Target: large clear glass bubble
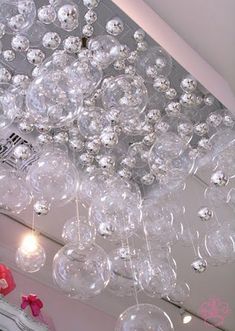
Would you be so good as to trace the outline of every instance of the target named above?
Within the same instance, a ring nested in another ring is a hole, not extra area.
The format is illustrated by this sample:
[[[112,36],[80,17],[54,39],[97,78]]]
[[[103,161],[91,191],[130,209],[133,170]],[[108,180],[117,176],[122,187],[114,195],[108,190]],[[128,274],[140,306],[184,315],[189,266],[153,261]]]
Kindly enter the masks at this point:
[[[37,77],[35,79],[29,86],[26,96],[26,104],[28,112],[37,123],[50,126],[56,128],[70,124],[76,118],[80,111],[83,101],[82,95],[74,84],[74,83],[66,73],[60,70],[51,70],[45,72]]]
[[[108,287],[109,291],[118,296],[122,297],[129,296],[133,296],[135,292],[140,290],[140,288],[137,277],[136,270],[136,266],[137,252],[129,247],[121,247],[123,248],[118,248],[114,250],[109,254],[109,258],[111,263],[111,278]]]
[[[8,84],[6,84],[0,83],[0,130],[4,129],[12,124],[17,114],[18,114],[19,108],[22,103],[20,101],[20,106],[19,103],[19,91]]]
[[[162,246],[172,244],[176,241],[176,232],[173,226],[173,215],[167,210],[159,205],[155,202],[149,203],[147,201],[143,204],[142,213],[142,218],[144,230],[149,240],[153,240],[158,242]]]
[[[103,77],[103,73],[102,70],[98,64],[88,57],[84,56],[80,56],[78,60],[75,61],[65,70],[73,82],[76,86],[76,88],[80,90],[85,97],[86,97],[92,94],[100,83]]]
[[[168,299],[171,301],[182,305],[187,298],[189,297],[190,293],[190,289],[189,285],[185,282],[181,281],[177,281],[176,285],[168,295]]]
[[[18,267],[22,270],[26,272],[33,273],[38,271],[44,266],[46,259],[46,254],[44,249],[40,244],[37,239],[35,235],[29,234],[24,239],[21,245],[18,249],[16,253],[16,263]]]
[[[93,199],[98,197],[99,195],[103,195],[107,190],[109,183],[109,182],[113,180],[113,176],[108,173],[103,173],[101,170],[97,169],[96,170],[90,173],[82,173],[79,188],[79,199],[84,203],[88,205],[90,204]]]
[[[20,33],[28,29],[33,23],[35,19],[36,15],[36,8],[34,0],[0,0],[0,23],[5,24],[5,30],[7,34]]]
[[[142,135],[143,133],[143,119],[141,115],[141,114],[138,113],[135,108],[129,108],[124,111],[121,111],[120,114],[118,123],[122,129],[123,133],[130,136],[135,136]]]
[[[94,61],[104,69],[108,67],[111,64],[118,59],[119,55],[120,48],[120,44],[118,40],[114,37],[109,35],[101,35],[91,39],[88,44],[88,48],[91,52]]]
[[[115,331],[169,331],[174,330],[173,325],[168,315],[162,310],[156,306],[149,304],[139,304],[129,308],[124,312],[120,316],[117,322],[116,326]]]
[[[145,52],[140,53],[140,54],[137,59],[136,66],[137,72],[146,80],[150,80],[157,76],[162,75],[167,77],[171,72],[172,68],[172,59],[168,53],[160,47],[159,46],[155,46],[155,47],[148,48]]]
[[[90,136],[90,137],[98,135],[98,137],[102,133],[104,129],[110,125],[110,121],[108,120],[107,115],[105,110],[99,107],[84,107],[86,108],[82,108],[78,117],[78,127],[81,134],[86,138]]]
[[[121,180],[118,176],[114,180],[109,182],[109,186],[98,198],[93,200],[89,212],[90,221],[96,225],[97,231],[103,237],[111,241],[120,241],[133,235],[137,230],[141,223],[141,196],[137,185]]]
[[[217,229],[206,234],[205,239],[205,245],[206,251],[209,257],[208,263],[209,262],[221,264],[233,261],[235,252],[234,249],[234,242],[232,237],[230,233],[230,229],[227,225],[223,225]]]
[[[169,262],[167,258],[162,259],[157,256],[157,251],[152,250],[149,253],[145,252],[140,257],[138,265],[138,275],[140,284],[142,289],[144,290],[145,294],[151,297],[156,297],[156,296],[160,297],[167,296],[172,290],[176,284],[176,273],[174,268]]]
[[[93,224],[92,225],[84,215],[80,215],[78,220],[76,216],[69,219],[68,219],[64,225],[62,233],[62,238],[65,243],[75,243],[82,249],[90,246],[95,242],[96,236],[96,230]]]
[[[13,170],[3,169],[5,168],[0,168],[0,206],[1,208],[9,210],[14,213],[19,213],[30,205],[31,201],[31,195],[26,184],[25,177],[21,174],[20,174]]]
[[[91,298],[101,293],[108,284],[110,277],[110,263],[107,255],[103,249],[97,245],[93,245],[85,249],[79,249],[78,245],[73,243],[66,245],[58,251],[54,258],[53,267],[53,278],[55,282],[63,292],[64,291],[69,297],[80,299],[86,299]]]
[[[78,173],[73,163],[69,159],[67,154],[61,150],[56,148],[57,149],[45,151],[41,156],[29,169],[27,176],[27,181],[29,186],[33,193],[34,197],[42,198],[49,202],[54,202],[62,205],[76,197],[78,186]]]
[[[103,88],[102,99],[104,107],[109,110],[112,108],[114,108],[123,112],[127,112],[131,109],[133,109],[137,112],[143,112],[146,107],[148,99],[148,93],[143,81],[140,77],[134,77],[127,75],[121,75],[116,77],[110,78],[106,81],[104,81]]]
[[[60,50],[56,51],[51,55],[52,56],[46,58],[46,59],[39,67],[37,72],[37,76],[41,75],[47,71],[54,71],[59,70],[63,71],[75,61],[75,59],[73,56],[69,55],[64,51]]]

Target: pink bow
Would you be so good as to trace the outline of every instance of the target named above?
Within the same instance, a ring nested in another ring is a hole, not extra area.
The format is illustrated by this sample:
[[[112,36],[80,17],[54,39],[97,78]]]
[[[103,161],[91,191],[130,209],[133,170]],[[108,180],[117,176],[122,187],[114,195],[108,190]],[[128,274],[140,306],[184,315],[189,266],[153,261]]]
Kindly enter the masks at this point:
[[[21,308],[24,309],[28,306],[30,306],[32,313],[33,316],[38,316],[40,315],[40,311],[43,306],[43,305],[42,301],[38,298],[37,299],[37,295],[33,294],[31,294],[27,296],[22,296],[22,299]]]

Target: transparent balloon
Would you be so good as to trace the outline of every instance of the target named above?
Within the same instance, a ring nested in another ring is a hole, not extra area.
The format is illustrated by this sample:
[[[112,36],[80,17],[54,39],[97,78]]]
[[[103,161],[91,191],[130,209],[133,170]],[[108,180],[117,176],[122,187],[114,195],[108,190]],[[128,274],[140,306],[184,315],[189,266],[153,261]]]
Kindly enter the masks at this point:
[[[73,243],[66,245],[58,251],[54,258],[53,267],[53,279],[58,286],[64,293],[73,298],[80,299],[86,299],[91,298],[101,293],[105,288],[107,286],[110,279],[110,263],[107,255],[103,249],[97,245],[93,245],[85,249],[79,249],[78,245]]]
[[[90,246],[95,242],[96,236],[96,230],[93,224],[89,223],[87,218],[83,215],[79,215],[79,219],[76,217],[69,218],[64,225],[62,233],[62,238],[65,243],[77,243],[80,249],[85,248]]]
[[[139,304],[129,308],[124,312],[120,316],[117,322],[116,326],[115,331],[156,331],[170,331],[174,329],[172,322],[167,314],[162,310],[156,306],[149,304]]]
[[[0,207],[8,210],[14,213],[19,213],[30,205],[31,201],[31,194],[29,189],[28,189],[24,175],[17,172],[13,170],[2,168],[0,168]]]
[[[29,169],[27,176],[27,182],[34,196],[38,198],[40,197],[44,199],[49,202],[54,202],[60,205],[63,205],[71,200],[76,197],[78,186],[78,174],[76,169],[73,163],[69,159],[67,154],[60,149],[56,148],[51,150],[45,151],[41,156]]]

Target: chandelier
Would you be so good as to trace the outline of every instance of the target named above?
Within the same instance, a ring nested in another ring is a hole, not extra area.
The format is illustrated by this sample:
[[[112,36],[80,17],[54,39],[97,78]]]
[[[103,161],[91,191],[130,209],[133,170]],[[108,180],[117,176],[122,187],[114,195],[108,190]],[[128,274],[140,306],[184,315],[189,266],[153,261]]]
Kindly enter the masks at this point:
[[[164,298],[181,306],[190,294],[189,285],[177,278],[177,265],[172,255],[172,247],[177,241],[194,249],[195,258],[192,262],[192,271],[199,273],[205,272],[208,266],[215,266],[235,261],[235,229],[228,223],[220,222],[215,211],[215,206],[222,206],[235,201],[233,176],[235,176],[234,119],[231,113],[193,77],[188,73],[161,47],[154,42],[141,29],[128,26],[122,17],[109,17],[104,23],[99,21],[99,12],[105,12],[105,1],[95,0],[45,0],[40,7],[34,0],[0,0],[0,27],[1,49],[0,78],[0,162],[0,207],[14,213],[19,213],[33,203],[32,234],[26,236],[16,253],[16,265],[25,272],[33,273],[38,271],[45,265],[46,253],[35,230],[34,217],[46,215],[54,208],[61,208],[69,202],[74,201],[74,217],[65,221],[62,236],[65,245],[57,253],[54,258],[52,276],[57,286],[68,296],[82,300],[91,298],[101,293],[105,288],[117,296],[135,296],[136,305],[127,309],[118,319],[115,331],[152,330],[173,331],[173,325],[168,315],[155,305],[138,303],[138,292],[143,291],[147,296]],[[198,210],[198,222],[205,223],[206,234],[202,237],[199,232],[191,230],[184,213],[188,206],[179,203],[178,196],[185,188],[188,177],[207,165],[211,168],[210,183],[205,191],[205,205]],[[97,238],[112,244],[114,248],[108,252],[96,243]],[[6,135],[10,131],[18,132],[14,137]]]

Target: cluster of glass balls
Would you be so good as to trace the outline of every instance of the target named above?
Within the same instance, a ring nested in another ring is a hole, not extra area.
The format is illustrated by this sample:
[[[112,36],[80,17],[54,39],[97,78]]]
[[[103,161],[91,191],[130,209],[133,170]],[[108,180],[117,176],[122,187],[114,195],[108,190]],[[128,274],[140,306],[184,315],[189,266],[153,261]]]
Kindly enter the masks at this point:
[[[139,29],[132,34],[135,47],[130,48],[124,40],[125,23],[120,17],[114,17],[105,22],[104,31],[100,36],[96,34],[99,0],[83,0],[80,5],[74,0],[51,0],[40,8],[34,0],[0,0],[0,31],[2,60],[9,65],[0,65],[0,134],[13,125],[21,134],[33,137],[34,149],[22,144],[13,148],[13,157],[17,165],[16,170],[8,169],[3,162],[0,169],[0,207],[18,213],[28,207],[33,200],[34,213],[40,216],[47,215],[52,208],[62,207],[69,202],[75,201],[74,216],[66,221],[61,235],[65,245],[56,253],[53,264],[53,279],[60,289],[70,297],[80,299],[89,299],[99,294],[106,288],[117,296],[131,296],[140,291],[151,297],[162,297],[181,305],[189,297],[190,285],[177,279],[177,266],[170,248],[178,241],[187,246],[198,243],[198,255],[192,263],[192,269],[198,273],[205,272],[208,264],[217,265],[234,261],[235,231],[228,223],[222,225],[214,222],[217,204],[235,203],[233,179],[235,175],[234,130],[234,119],[230,111],[226,109],[193,77],[178,66],[166,51],[157,45],[149,44],[143,30]],[[208,163],[212,165],[211,182],[205,192],[205,205],[198,210],[198,219],[208,226],[206,236],[199,239],[185,225],[185,208],[178,203],[177,195],[185,188],[187,177]],[[157,307],[145,304],[138,304],[124,312],[118,320],[116,331],[147,330],[171,331],[173,327],[169,317]],[[27,272],[36,272],[44,266],[47,257],[35,234],[22,243],[17,251],[16,260],[18,267]],[[108,253],[95,242],[97,237],[116,246]],[[27,62],[25,73],[18,72],[15,64],[22,56]],[[80,6],[84,5],[87,10],[82,20]]]

